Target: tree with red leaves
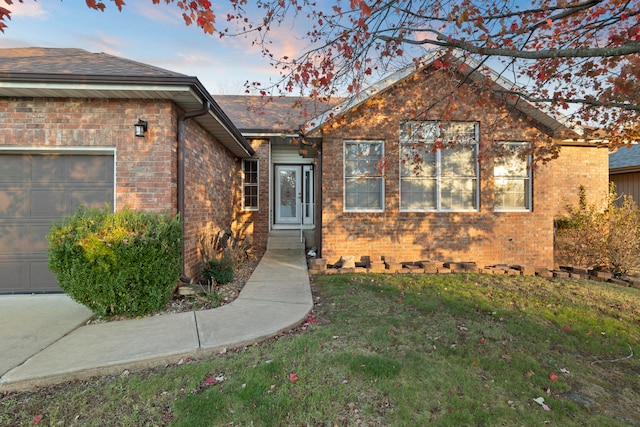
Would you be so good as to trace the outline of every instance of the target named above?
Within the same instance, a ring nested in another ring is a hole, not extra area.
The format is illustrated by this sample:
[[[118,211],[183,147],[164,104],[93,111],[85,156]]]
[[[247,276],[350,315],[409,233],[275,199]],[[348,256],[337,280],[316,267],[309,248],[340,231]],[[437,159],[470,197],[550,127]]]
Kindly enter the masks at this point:
[[[228,0],[231,12],[218,22],[213,3],[207,0],[163,0],[182,11],[186,25],[195,24],[208,34],[223,36],[243,36],[262,47],[263,55],[282,73],[278,88],[283,92],[299,91],[318,98],[347,93],[356,94],[373,79],[418,60],[427,52],[436,48],[456,53],[456,58],[468,59],[472,64],[490,63],[491,67],[515,83],[503,95],[512,100],[520,99],[535,105],[547,105],[567,111],[575,123],[596,127],[603,131],[612,147],[640,140],[640,0],[533,0],[529,3],[491,0],[338,0],[329,4],[313,0]],[[309,47],[294,58],[279,57],[271,46],[277,46],[271,30],[282,25],[296,28]],[[122,10],[124,0],[85,0],[88,7],[101,11],[112,4]],[[11,11],[0,6],[0,31],[5,27]],[[451,64],[443,59],[434,64],[445,71]],[[13,0],[4,0],[9,8]],[[151,0],[158,5],[162,0]]]

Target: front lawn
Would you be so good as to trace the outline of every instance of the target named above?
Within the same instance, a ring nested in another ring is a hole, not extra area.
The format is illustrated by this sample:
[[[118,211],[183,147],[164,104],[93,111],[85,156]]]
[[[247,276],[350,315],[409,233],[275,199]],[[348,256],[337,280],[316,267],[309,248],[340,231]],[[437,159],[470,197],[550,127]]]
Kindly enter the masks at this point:
[[[317,426],[520,425],[593,426],[640,425],[640,360],[637,354],[640,337],[640,291],[586,280],[478,275],[353,275],[315,276],[313,288],[317,307],[304,327],[249,348],[234,349],[205,361],[191,361],[141,373],[96,379],[0,397],[0,425],[80,425],[271,426]]]

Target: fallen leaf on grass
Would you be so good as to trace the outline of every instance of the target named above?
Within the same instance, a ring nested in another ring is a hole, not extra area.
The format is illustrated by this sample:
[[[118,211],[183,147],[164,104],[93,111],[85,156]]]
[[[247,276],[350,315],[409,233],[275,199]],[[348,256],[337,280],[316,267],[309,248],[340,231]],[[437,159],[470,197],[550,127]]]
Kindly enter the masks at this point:
[[[549,376],[549,377],[552,381],[556,381],[558,380],[558,376],[555,373],[551,372]]]
[[[206,378],[205,383],[207,385],[212,385],[216,384],[225,380],[224,376],[218,376],[216,377],[210,377]]]
[[[545,411],[549,411],[551,410],[549,406],[544,403],[544,399],[543,397],[539,397],[534,399],[533,400],[541,406]]]
[[[292,382],[294,382],[298,380],[298,376],[294,373],[293,373],[289,375],[289,380]]]
[[[37,425],[43,418],[43,415],[41,414],[39,414],[35,416],[34,417],[31,424],[33,425]]]

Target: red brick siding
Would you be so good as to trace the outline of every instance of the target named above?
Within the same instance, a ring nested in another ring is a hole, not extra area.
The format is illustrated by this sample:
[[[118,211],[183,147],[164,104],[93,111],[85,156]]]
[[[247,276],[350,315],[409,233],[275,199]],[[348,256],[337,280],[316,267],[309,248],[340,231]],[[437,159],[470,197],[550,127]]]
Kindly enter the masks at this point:
[[[269,199],[270,191],[269,187],[270,147],[268,139],[254,139],[250,141],[255,153],[252,159],[258,160],[258,184],[259,198],[257,211],[243,211],[241,200],[237,207],[236,219],[235,223],[238,230],[244,235],[250,235],[252,244],[255,251],[259,253],[263,252],[266,248],[269,230]]]
[[[399,211],[399,175],[398,140],[400,122],[414,117],[416,108],[426,105],[432,99],[441,99],[446,86],[426,75],[419,73],[401,84],[397,85],[323,127],[323,160],[322,183],[323,222],[322,227],[322,256],[330,262],[336,262],[341,255],[369,256],[375,260],[384,254],[407,260],[475,261],[480,264],[511,263],[553,266],[553,220],[571,200],[576,200],[579,184],[587,185],[590,195],[607,190],[607,151],[588,148],[564,147],[558,159],[534,170],[532,212],[498,213],[493,210],[493,161],[490,155],[493,140],[530,141],[543,133],[523,115],[509,110],[494,99],[491,104],[463,88],[456,89],[455,101],[439,103],[429,112],[428,120],[477,121],[480,125],[480,211],[459,213],[407,213]],[[363,213],[343,212],[343,142],[350,139],[385,140],[385,211],[380,213]]]
[[[192,119],[188,119],[185,123],[186,134],[185,159],[185,255],[186,275],[194,277],[198,277],[202,269],[202,258],[199,246],[199,239],[203,234],[232,229],[234,214],[241,202],[240,198],[241,194],[240,179],[241,175],[240,162],[233,154],[221,145]]]

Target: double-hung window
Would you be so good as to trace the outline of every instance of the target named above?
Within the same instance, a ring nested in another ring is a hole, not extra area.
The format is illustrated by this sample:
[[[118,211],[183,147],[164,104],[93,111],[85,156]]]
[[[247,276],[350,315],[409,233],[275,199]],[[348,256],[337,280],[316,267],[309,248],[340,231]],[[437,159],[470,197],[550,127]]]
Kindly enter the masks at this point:
[[[344,211],[366,211],[375,212],[384,210],[384,183],[383,170],[384,143],[380,141],[345,141],[344,146]]]
[[[494,160],[494,209],[497,211],[531,211],[531,179],[530,156],[526,152],[529,144],[521,142],[506,142],[500,144],[500,148]]]
[[[447,211],[477,211],[479,206],[478,183],[479,170],[478,165],[478,125],[474,122],[454,122],[414,121],[401,124],[400,131],[400,210],[406,212]]]
[[[243,180],[242,185],[242,208],[245,210],[258,210],[258,161],[255,159],[242,159],[242,176]]]

